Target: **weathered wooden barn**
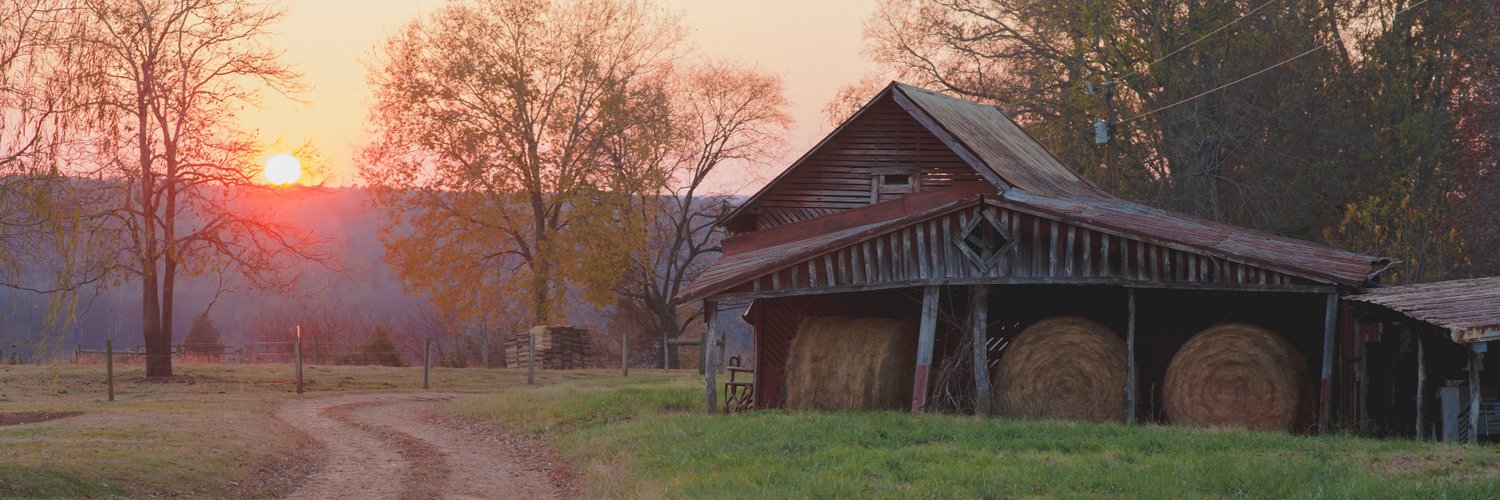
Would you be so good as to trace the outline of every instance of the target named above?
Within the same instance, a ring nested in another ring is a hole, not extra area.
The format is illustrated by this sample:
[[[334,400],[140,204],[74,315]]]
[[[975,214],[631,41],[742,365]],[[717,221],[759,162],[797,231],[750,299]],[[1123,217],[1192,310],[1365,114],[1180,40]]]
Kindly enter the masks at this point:
[[[756,343],[752,396],[757,409],[784,405],[787,362],[798,329],[806,318],[826,316],[908,318],[917,322],[916,357],[912,369],[911,410],[920,411],[928,404],[935,358],[973,356],[974,409],[989,412],[990,371],[1008,339],[1027,326],[1054,316],[1085,317],[1119,334],[1129,355],[1123,420],[1163,420],[1163,388],[1172,357],[1192,336],[1213,325],[1240,322],[1264,326],[1288,340],[1309,368],[1307,429],[1358,424],[1358,403],[1344,404],[1344,395],[1360,391],[1358,367],[1334,355],[1382,318],[1360,324],[1340,298],[1374,285],[1389,260],[1191,217],[1118,199],[1085,180],[995,107],[959,99],[894,82],[720,223],[727,232],[723,256],[682,292],[681,300],[704,300],[710,312],[719,302],[754,300],[744,319],[754,326]],[[706,370],[709,412],[715,407],[715,369]]]

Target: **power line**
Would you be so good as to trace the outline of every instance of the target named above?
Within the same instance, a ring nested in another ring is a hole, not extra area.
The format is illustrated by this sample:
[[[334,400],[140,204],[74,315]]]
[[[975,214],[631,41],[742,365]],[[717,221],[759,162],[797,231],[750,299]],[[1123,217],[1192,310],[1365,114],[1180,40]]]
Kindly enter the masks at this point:
[[[1148,69],[1160,62],[1196,45],[1206,39],[1222,31],[1232,25],[1252,15],[1277,0],[1268,0],[1237,18],[1222,26],[1165,55],[1150,62],[1143,68],[1137,69],[1119,78],[1120,81],[1135,75],[1144,69]]]
[[[1118,122],[1122,124],[1169,109],[1205,96],[1254,77],[1328,47],[1335,42],[1329,41],[1318,45],[1304,52],[1243,77],[1170,104],[1139,114]],[[1422,0],[1393,14],[1392,19],[1418,6],[1424,4],[1429,0]]]
[[[1122,124],[1169,109],[1233,85],[1261,74],[1327,47],[1331,43],[1323,43],[1309,50],[1285,60],[1241,78],[1200,93],[1193,96],[1153,110],[1133,116],[1117,123]]]

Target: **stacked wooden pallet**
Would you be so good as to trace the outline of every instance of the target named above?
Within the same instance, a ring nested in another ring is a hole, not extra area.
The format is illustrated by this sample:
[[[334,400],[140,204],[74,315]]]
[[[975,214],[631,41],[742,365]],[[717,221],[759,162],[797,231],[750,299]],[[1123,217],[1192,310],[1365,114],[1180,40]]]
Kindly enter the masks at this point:
[[[530,352],[530,342],[535,338],[538,369],[577,369],[586,368],[590,347],[589,330],[568,325],[534,326],[529,332],[517,334],[505,339],[502,346],[506,367],[514,367],[525,368],[529,366]]]

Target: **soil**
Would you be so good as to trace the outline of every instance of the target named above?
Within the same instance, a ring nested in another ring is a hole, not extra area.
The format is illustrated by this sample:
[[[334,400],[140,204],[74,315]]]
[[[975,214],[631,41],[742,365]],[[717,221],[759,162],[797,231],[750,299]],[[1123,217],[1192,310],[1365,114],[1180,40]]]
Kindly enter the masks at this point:
[[[564,466],[544,448],[516,444],[523,441],[495,435],[490,429],[441,417],[434,406],[456,395],[429,393],[378,393],[302,399],[285,403],[277,410],[277,416],[321,444],[319,468],[289,497],[293,498],[560,498],[572,496]]]
[[[0,413],[0,427],[34,423],[79,415],[82,413],[74,411],[72,412],[18,412]]]

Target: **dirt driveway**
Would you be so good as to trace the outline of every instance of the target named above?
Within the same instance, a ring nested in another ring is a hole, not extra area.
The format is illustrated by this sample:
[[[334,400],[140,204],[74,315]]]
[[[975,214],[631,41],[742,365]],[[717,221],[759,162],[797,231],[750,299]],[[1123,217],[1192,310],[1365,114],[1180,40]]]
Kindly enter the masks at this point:
[[[307,398],[283,403],[276,415],[324,445],[321,467],[290,497],[294,498],[560,498],[568,495],[553,478],[555,464],[531,445],[486,433],[439,418],[434,406],[457,395],[433,393],[380,393]]]

